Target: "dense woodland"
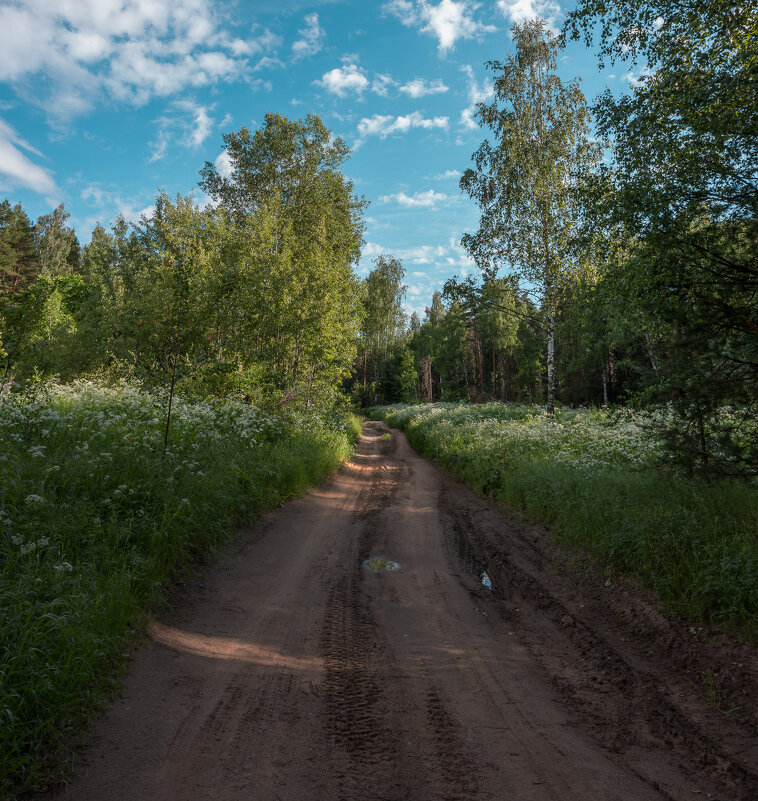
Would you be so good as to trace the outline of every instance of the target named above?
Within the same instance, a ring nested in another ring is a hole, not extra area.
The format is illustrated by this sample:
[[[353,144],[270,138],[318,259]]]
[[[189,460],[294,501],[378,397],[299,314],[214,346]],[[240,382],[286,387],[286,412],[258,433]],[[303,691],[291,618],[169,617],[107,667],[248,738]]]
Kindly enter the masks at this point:
[[[480,228],[464,236],[463,244],[481,271],[477,279],[452,280],[432,298],[423,318],[402,312],[404,266],[390,254],[377,258],[365,281],[357,278],[366,203],[343,173],[350,149],[313,115],[297,122],[269,113],[259,131],[241,130],[223,137],[232,169],[228,178],[207,162],[198,183],[214,202],[200,209],[190,197],[157,197],[153,216],[132,227],[119,218],[110,230],[98,225],[82,247],[62,205],[33,223],[18,203],[0,205],[0,376],[4,393],[30,380],[128,377],[150,385],[206,396],[235,396],[268,408],[325,408],[349,399],[362,406],[404,401],[497,399],[554,404],[671,404],[665,438],[686,468],[758,474],[756,407],[758,396],[758,52],[755,8],[727,3],[631,2],[608,8],[598,0],[580,0],[561,34],[598,46],[600,60],[635,63],[642,77],[623,97],[601,96],[590,109],[577,82],[561,83],[554,70],[561,43],[539,20],[515,26],[512,53],[489,64],[496,96],[477,112],[485,137],[460,185],[481,209]]]

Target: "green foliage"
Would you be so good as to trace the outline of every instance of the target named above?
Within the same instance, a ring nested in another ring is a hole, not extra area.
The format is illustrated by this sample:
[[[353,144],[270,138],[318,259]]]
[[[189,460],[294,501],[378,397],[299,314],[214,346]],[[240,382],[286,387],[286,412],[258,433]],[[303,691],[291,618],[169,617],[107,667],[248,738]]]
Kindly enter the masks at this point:
[[[577,81],[565,84],[556,75],[557,38],[552,35],[544,21],[536,19],[512,27],[516,52],[503,61],[489,61],[488,66],[494,73],[494,102],[477,106],[477,120],[492,130],[496,141],[485,140],[474,154],[475,169],[468,169],[461,178],[460,187],[476,200],[482,211],[478,232],[463,236],[462,243],[481,268],[493,276],[501,266],[534,285],[540,294],[547,334],[547,409],[552,414],[555,402],[554,331],[556,308],[567,274],[578,274],[584,267],[582,252],[576,252],[577,234],[583,211],[579,189],[586,181],[590,171],[599,160],[600,148],[589,139],[589,112]]]
[[[546,523],[561,541],[589,550],[603,565],[641,578],[676,612],[725,624],[737,624],[755,632],[758,623],[758,487],[734,481],[708,482],[682,476],[666,468],[664,444],[650,431],[658,418],[670,415],[666,410],[643,414],[624,410],[613,411],[557,409],[553,420],[536,406],[492,404],[472,405],[439,403],[421,406],[393,406],[370,410],[370,414],[406,430],[414,447],[439,462],[476,489],[509,506],[513,506]]]
[[[6,198],[0,205],[0,297],[5,298],[24,290],[35,280],[39,270],[39,262],[35,247],[33,230],[28,217],[19,204],[12,206]]]
[[[163,191],[157,196],[154,215],[131,229],[120,217],[110,233],[98,225],[81,253],[63,205],[39,220],[33,231],[20,207],[0,206],[0,326],[4,377],[22,380],[38,374],[69,380],[83,375],[134,376],[153,385],[218,396],[235,394],[269,407],[329,408],[341,398],[341,386],[354,364],[363,290],[354,272],[362,243],[364,202],[340,170],[350,152],[315,116],[297,122],[269,113],[260,131],[243,130],[224,136],[232,176],[222,176],[208,163],[202,173],[202,185],[218,203],[200,210],[190,196],[171,199]]]
[[[175,399],[173,436],[162,458],[164,396],[123,385],[111,388],[90,383],[43,385],[4,395],[0,404],[0,631],[0,796],[38,788],[63,764],[71,737],[112,690],[133,639],[142,626],[145,610],[161,602],[166,582],[197,558],[207,556],[232,534],[234,525],[307,488],[333,471],[349,455],[360,430],[359,420],[336,413],[274,417],[239,402]]]
[[[351,392],[360,405],[394,402],[402,399],[416,400],[416,378],[415,367],[406,347],[406,316],[402,308],[402,301],[407,287],[402,283],[405,276],[405,269],[398,259],[386,254],[376,257],[373,267],[362,284],[362,309],[358,358],[353,376]]]
[[[230,340],[245,345],[236,353],[237,369],[230,369],[231,380],[241,379],[241,385],[262,382],[263,393],[276,396],[284,403],[296,402],[308,406],[332,403],[353,362],[360,314],[360,286],[353,272],[362,245],[364,200],[354,194],[352,185],[340,170],[350,151],[340,138],[334,139],[318,117],[310,116],[295,122],[276,114],[267,114],[262,128],[253,134],[245,128],[224,136],[231,176],[222,176],[210,162],[203,167],[201,186],[220,203],[219,212],[228,214],[240,231],[240,254],[237,264],[243,307],[228,310],[236,328]]]
[[[629,94],[616,98],[606,92],[594,106],[600,132],[613,143],[613,162],[598,177],[595,215],[599,224],[618,231],[626,256],[610,264],[622,304],[643,312],[647,328],[661,332],[662,359],[656,381],[658,394],[674,402],[677,416],[666,437],[689,468],[724,473],[758,473],[758,446],[745,434],[757,421],[758,373],[758,98],[756,33],[758,16],[755,4],[738,5],[724,0],[706,3],[639,0],[612,5],[594,0],[581,0],[567,19],[567,35],[591,42],[599,32],[601,59],[640,61],[640,77]],[[732,405],[743,416],[743,425],[718,429],[721,406]]]
[[[62,203],[50,214],[41,216],[34,228],[35,245],[39,262],[39,275],[48,278],[55,278],[77,272],[80,249],[74,230],[65,224],[70,217]]]

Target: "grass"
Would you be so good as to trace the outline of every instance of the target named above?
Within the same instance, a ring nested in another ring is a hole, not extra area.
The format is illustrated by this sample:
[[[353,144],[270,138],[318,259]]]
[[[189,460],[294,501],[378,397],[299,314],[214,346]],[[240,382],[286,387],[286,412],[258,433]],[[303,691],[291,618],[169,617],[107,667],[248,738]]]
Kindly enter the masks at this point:
[[[758,485],[736,481],[707,481],[678,474],[664,464],[662,447],[652,432],[650,416],[628,410],[558,410],[554,422],[539,407],[494,403],[479,405],[441,403],[424,405],[399,405],[372,409],[370,414],[406,431],[414,448],[440,463],[465,482],[504,505],[514,507],[547,524],[561,542],[588,550],[607,568],[634,576],[649,586],[677,614],[738,628],[754,635],[758,628]]]
[[[51,384],[26,393],[13,393],[0,399],[0,739],[0,799],[41,788],[65,768],[70,742],[117,684],[129,650],[144,623],[146,611],[161,603],[167,581],[198,558],[206,557],[232,534],[235,526],[325,477],[350,455],[361,425],[355,416],[333,415],[274,418],[242,403],[176,399],[168,450],[163,457],[165,398],[127,385],[112,388],[86,383],[67,386]]]

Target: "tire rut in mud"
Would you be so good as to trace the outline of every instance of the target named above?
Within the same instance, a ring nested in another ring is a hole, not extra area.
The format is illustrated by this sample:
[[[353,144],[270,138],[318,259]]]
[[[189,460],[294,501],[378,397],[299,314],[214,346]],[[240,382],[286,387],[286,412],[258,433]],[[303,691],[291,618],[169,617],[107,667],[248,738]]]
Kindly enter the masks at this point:
[[[459,557],[473,572],[483,567],[495,584],[495,595],[501,598],[497,609],[509,625],[519,628],[527,647],[551,677],[553,685],[566,704],[583,719],[595,742],[608,752],[621,754],[631,749],[640,754],[662,751],[690,767],[694,785],[716,788],[727,797],[748,801],[758,798],[758,771],[740,764],[709,731],[697,709],[694,716],[686,704],[681,704],[680,678],[654,669],[654,659],[642,664],[612,644],[616,633],[601,629],[603,621],[582,619],[581,610],[572,609],[554,592],[557,575],[547,568],[546,557],[511,526],[507,534],[510,553],[505,552],[490,528],[490,521],[479,521],[477,514],[467,509],[464,494],[450,484],[440,491],[439,506],[451,553],[458,550]],[[665,797],[677,801],[654,776],[656,770],[629,763],[630,770]],[[736,733],[736,739],[746,738],[745,730]],[[722,723],[717,729],[722,735],[727,725]],[[566,643],[572,652],[567,660]]]
[[[335,801],[350,801],[355,798],[400,799],[407,797],[407,782],[402,774],[400,742],[392,712],[382,691],[385,681],[382,675],[393,660],[386,643],[380,642],[371,611],[362,592],[362,561],[369,556],[376,538],[376,526],[379,513],[391,504],[401,481],[401,468],[371,467],[372,474],[367,486],[357,497],[352,516],[353,521],[362,526],[358,542],[347,543],[341,559],[343,573],[330,587],[323,623],[320,644],[324,667],[324,677],[322,689],[324,732],[327,745],[327,755],[334,781]],[[382,447],[374,441],[370,450],[374,454]]]
[[[397,445],[395,435],[383,439],[384,430],[380,428],[367,450],[377,457],[365,489],[358,494],[351,518],[360,533],[342,554],[343,574],[331,585],[321,636],[321,646],[325,675],[322,690],[327,756],[334,778],[334,800],[349,801],[359,798],[398,801],[405,799],[434,798],[443,801],[474,801],[478,798],[476,774],[459,727],[451,715],[440,692],[426,674],[412,679],[402,672],[392,648],[380,630],[373,613],[363,562],[374,554],[376,544],[387,540],[385,512],[397,502],[398,491],[408,484],[411,468],[402,460],[394,457]],[[389,588],[384,597],[393,603],[398,601],[397,593]]]

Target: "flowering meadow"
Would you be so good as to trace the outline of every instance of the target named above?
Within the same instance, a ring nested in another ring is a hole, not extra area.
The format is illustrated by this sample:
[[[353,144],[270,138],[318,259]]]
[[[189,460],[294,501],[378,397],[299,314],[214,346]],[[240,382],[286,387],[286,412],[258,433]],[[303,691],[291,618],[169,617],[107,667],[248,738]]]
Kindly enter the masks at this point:
[[[71,385],[49,384],[0,396],[0,731],[0,799],[19,791],[38,789],[64,764],[71,738],[115,685],[131,644],[142,628],[146,610],[160,603],[167,581],[228,538],[236,525],[329,474],[350,454],[361,427],[356,418],[340,415],[275,418],[241,402],[174,399],[168,446],[164,454],[166,397],[125,384],[114,387],[82,382]]]
[[[480,404],[439,403],[420,405],[401,404],[373,409],[370,414],[406,431],[414,448],[439,462],[475,489],[548,525],[561,542],[587,549],[609,572],[618,571],[635,576],[652,588],[673,611],[703,620],[736,625],[753,632],[758,631],[758,484],[744,481],[707,481],[679,473],[664,462],[665,451],[654,432],[664,410],[641,412],[633,410],[557,409],[554,420],[546,415],[543,407],[496,403]]]

